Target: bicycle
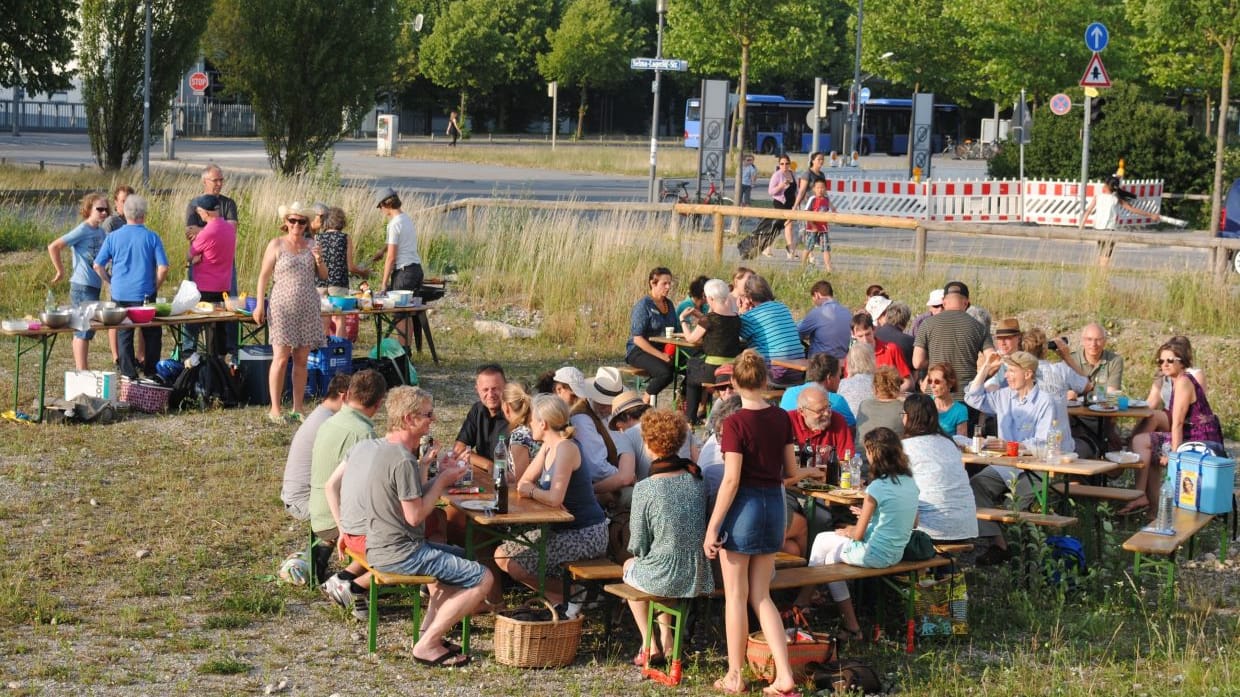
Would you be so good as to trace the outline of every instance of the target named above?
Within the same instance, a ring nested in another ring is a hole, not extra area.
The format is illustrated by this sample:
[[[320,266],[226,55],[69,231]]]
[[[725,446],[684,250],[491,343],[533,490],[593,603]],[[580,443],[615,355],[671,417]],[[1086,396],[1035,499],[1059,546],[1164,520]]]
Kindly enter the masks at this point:
[[[984,143],[970,139],[966,139],[963,143],[956,146],[955,151],[955,158],[968,160],[975,159],[990,159],[999,152],[999,147],[998,143]]]
[[[695,203],[710,205],[733,205],[733,199],[723,195],[712,178],[705,195],[692,196],[687,188],[691,182],[687,180],[663,181],[660,191],[660,201],[664,203],[680,203],[684,204]],[[703,214],[681,214],[689,217],[694,228],[701,228]]]

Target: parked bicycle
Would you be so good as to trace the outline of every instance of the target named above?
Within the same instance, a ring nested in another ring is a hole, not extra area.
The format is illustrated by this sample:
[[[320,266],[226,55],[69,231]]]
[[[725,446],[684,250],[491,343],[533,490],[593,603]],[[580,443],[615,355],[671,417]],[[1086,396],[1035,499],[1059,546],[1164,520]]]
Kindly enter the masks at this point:
[[[660,201],[664,203],[698,203],[710,205],[733,205],[733,199],[722,194],[715,182],[711,179],[709,187],[705,194],[700,196],[691,194],[688,187],[692,182],[688,180],[679,180],[671,181],[663,180],[660,191]],[[703,214],[681,214],[688,217],[694,228],[700,228],[703,223]]]
[[[955,158],[968,160],[977,159],[984,159],[988,160],[998,153],[1000,149],[997,142],[985,143],[971,139],[966,139],[964,142],[956,146],[955,153]]]

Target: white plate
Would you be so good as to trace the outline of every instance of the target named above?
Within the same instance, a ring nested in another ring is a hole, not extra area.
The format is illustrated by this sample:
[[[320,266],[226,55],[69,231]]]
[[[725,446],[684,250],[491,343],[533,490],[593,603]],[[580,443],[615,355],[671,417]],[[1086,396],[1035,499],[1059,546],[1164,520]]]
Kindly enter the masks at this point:
[[[962,448],[967,448],[971,446],[972,442],[971,438],[957,434],[953,434],[952,439],[956,445]]]
[[[1146,400],[1134,399],[1130,399],[1128,403],[1130,408],[1144,408],[1148,407],[1148,403]]]
[[[1079,399],[1072,400],[1067,400],[1066,405],[1069,408],[1073,408],[1082,406],[1082,401]]]
[[[1140,457],[1137,453],[1128,451],[1112,451],[1105,454],[1107,460],[1117,464],[1133,464],[1139,461]]]
[[[469,500],[460,502],[456,505],[462,509],[480,512],[484,512],[493,508],[493,502],[489,499],[482,499],[478,500]]]
[[[1117,407],[1111,406],[1109,407],[1097,404],[1093,404],[1088,407],[1089,410],[1094,412],[1107,413],[1119,411]]]

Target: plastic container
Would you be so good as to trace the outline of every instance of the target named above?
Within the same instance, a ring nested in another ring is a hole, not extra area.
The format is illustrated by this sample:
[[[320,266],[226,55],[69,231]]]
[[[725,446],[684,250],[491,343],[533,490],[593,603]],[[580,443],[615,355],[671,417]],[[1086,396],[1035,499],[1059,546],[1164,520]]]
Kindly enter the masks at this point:
[[[1235,459],[1221,457],[1204,452],[1181,451],[1169,454],[1167,473],[1176,490],[1176,503],[1178,507],[1214,515],[1229,514],[1232,510],[1232,500],[1235,477]]]
[[[238,353],[238,367],[241,374],[243,388],[246,394],[247,404],[265,406],[270,404],[268,377],[273,358],[273,350],[271,346],[262,345],[239,346]]]
[[[339,311],[353,311],[357,310],[357,299],[353,297],[335,296],[329,296],[328,300],[333,308]]]

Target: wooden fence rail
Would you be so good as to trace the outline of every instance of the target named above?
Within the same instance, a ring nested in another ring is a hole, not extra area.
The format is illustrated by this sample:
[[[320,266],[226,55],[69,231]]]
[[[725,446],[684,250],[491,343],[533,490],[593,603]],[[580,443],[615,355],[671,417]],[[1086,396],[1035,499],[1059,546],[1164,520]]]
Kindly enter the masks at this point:
[[[678,239],[682,224],[688,216],[710,217],[715,260],[723,260],[725,217],[823,222],[847,226],[914,230],[913,253],[917,272],[924,271],[929,232],[994,237],[1096,243],[1098,249],[1097,262],[1098,266],[1109,266],[1116,243],[1136,244],[1154,247],[1210,250],[1212,268],[1217,280],[1225,280],[1232,255],[1240,251],[1240,239],[1166,234],[1151,232],[1082,230],[1059,226],[925,222],[904,218],[838,213],[827,213],[725,205],[652,203],[623,203],[481,198],[467,198],[441,204],[422,210],[420,214],[440,214],[461,210],[465,211],[467,232],[473,234],[475,226],[475,209],[482,208],[662,213],[670,215],[669,233]]]

